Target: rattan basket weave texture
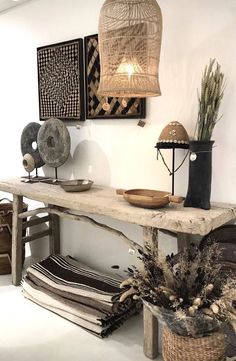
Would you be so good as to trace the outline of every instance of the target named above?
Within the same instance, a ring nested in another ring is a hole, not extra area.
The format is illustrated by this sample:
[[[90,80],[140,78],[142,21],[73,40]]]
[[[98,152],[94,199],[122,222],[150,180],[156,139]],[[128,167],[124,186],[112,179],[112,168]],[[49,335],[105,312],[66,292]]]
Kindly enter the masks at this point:
[[[162,341],[162,353],[164,361],[226,361],[225,350],[226,348],[225,343],[225,335],[222,333],[214,333],[210,336],[198,338],[185,337],[181,336],[175,334],[166,327],[165,327],[163,332]]]

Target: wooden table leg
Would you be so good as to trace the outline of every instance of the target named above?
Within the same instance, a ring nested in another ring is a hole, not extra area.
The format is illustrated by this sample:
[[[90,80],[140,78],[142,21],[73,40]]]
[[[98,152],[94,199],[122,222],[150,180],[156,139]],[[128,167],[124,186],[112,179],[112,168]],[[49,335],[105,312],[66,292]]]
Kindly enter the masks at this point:
[[[178,252],[180,252],[184,250],[186,248],[188,248],[191,241],[191,236],[190,234],[182,233],[178,232],[180,233],[177,233],[177,246]]]
[[[15,286],[19,285],[21,281],[22,275],[22,219],[19,219],[18,216],[19,213],[22,213],[23,209],[23,197],[14,194],[13,197],[13,206],[12,229],[12,281]]]
[[[144,331],[144,346],[143,344],[144,352],[145,356],[151,359],[153,359],[157,357],[158,351],[158,321],[156,317],[154,317],[150,310],[145,306],[144,307],[143,313]],[[151,244],[156,243],[154,244],[158,243],[158,229],[153,228],[149,227],[144,227],[143,230],[143,238],[144,244],[147,243]]]
[[[58,215],[52,214],[50,215],[49,228],[51,229],[51,233],[49,236],[49,250],[50,254],[59,254],[60,252],[60,218]]]

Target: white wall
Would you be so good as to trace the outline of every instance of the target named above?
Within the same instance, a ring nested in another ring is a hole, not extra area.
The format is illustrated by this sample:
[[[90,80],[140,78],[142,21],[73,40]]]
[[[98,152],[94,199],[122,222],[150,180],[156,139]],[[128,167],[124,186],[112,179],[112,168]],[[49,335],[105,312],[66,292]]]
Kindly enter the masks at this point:
[[[72,122],[68,126],[72,140],[71,158],[59,171],[59,176],[67,178],[92,178],[97,184],[126,188],[143,187],[164,190],[171,190],[171,180],[161,161],[157,161],[154,146],[163,127],[172,120],[177,120],[183,123],[190,135],[193,135],[197,113],[197,89],[200,85],[203,68],[210,58],[217,58],[226,76],[227,86],[221,110],[224,116],[214,131],[215,146],[213,156],[212,200],[226,202],[236,203],[235,177],[236,167],[235,157],[236,145],[235,139],[236,129],[236,49],[235,45],[236,31],[236,0],[159,0],[163,15],[164,27],[160,67],[161,97],[147,99],[147,125],[143,128],[137,127],[137,120],[86,120],[79,131]],[[0,117],[1,121],[0,144],[1,163],[0,177],[19,176],[25,174],[21,165],[20,137],[23,127],[29,122],[38,120],[37,66],[36,61],[36,48],[40,46],[86,36],[97,32],[98,16],[103,0],[33,0],[0,16]],[[92,230],[90,226],[62,221],[63,253],[79,254],[82,259],[100,266],[124,262],[134,262],[127,255],[127,250],[120,241],[102,232]],[[188,163],[176,175],[176,194],[186,195],[188,173]],[[141,241],[141,231],[138,227],[103,219],[121,229],[134,239]],[[184,150],[177,150],[177,164],[183,158]],[[170,162],[170,152],[166,150],[166,157]]]

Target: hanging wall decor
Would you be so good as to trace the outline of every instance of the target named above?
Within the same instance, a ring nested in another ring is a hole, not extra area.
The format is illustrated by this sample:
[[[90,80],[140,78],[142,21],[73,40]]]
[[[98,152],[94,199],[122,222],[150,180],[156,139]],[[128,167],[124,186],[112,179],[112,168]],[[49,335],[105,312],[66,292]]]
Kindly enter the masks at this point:
[[[83,65],[83,39],[76,39],[74,40],[50,45],[37,48],[38,74],[39,106],[40,116],[40,120],[45,120],[51,117],[56,117],[62,120],[77,120],[84,120],[84,88]]]
[[[118,96],[140,97],[157,96],[161,95],[159,83],[159,64],[162,34],[162,15],[160,7],[155,0],[106,0],[101,9],[99,21],[99,49],[101,61],[101,76],[99,88],[99,94],[106,96]]]
[[[98,94],[98,90],[100,78],[100,61],[98,43],[98,35],[96,34],[85,37],[84,43],[85,51],[85,72],[86,94],[86,118],[90,119],[103,118],[145,118],[146,106],[146,99],[141,98],[115,97],[105,97]]]

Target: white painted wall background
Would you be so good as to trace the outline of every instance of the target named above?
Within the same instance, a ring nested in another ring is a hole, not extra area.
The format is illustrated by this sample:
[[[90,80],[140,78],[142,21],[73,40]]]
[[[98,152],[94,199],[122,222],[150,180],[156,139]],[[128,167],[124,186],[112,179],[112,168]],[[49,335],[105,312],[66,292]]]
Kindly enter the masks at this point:
[[[157,162],[154,146],[163,127],[171,120],[178,120],[185,126],[190,135],[193,135],[197,113],[197,88],[199,87],[203,69],[210,57],[217,58],[226,76],[227,86],[221,110],[223,118],[217,126],[214,133],[215,145],[213,156],[212,200],[226,202],[236,203],[235,177],[236,171],[235,153],[236,115],[236,0],[159,0],[163,15],[164,26],[160,70],[162,97],[147,99],[147,125],[143,128],[137,127],[137,120],[88,120],[81,124],[81,130],[76,129],[73,123],[68,124],[72,142],[71,157],[65,165],[59,169],[59,176],[67,178],[91,178],[98,184],[109,186],[126,188],[143,187],[164,190],[171,190],[171,180],[160,160]],[[104,0],[33,0],[0,16],[0,149],[1,159],[0,178],[25,174],[21,165],[20,136],[23,128],[27,123],[38,120],[38,101],[36,47],[86,36],[97,32],[99,11]],[[62,221],[62,253],[70,253],[101,268],[117,263],[126,264],[134,261],[128,256],[126,247],[118,240],[110,235],[86,225],[68,221]],[[98,217],[103,221],[115,226],[134,239],[141,241],[141,231],[139,227]],[[187,190],[188,168],[186,163],[176,176],[176,194],[185,195]],[[46,254],[46,247],[38,244],[32,250],[39,258]],[[165,240],[165,249],[173,247],[173,240]],[[185,151],[178,150],[177,163],[181,161]],[[170,152],[166,151],[166,157],[170,160]],[[51,173],[45,167],[44,172]]]

